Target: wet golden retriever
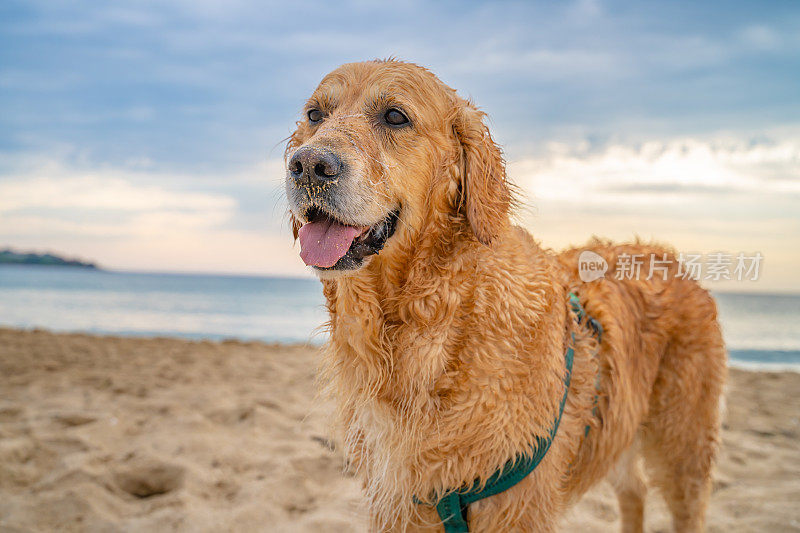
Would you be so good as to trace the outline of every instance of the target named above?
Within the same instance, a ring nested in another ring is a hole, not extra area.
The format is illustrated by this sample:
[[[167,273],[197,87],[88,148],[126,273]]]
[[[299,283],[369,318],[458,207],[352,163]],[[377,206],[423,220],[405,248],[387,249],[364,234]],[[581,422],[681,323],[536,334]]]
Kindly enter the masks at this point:
[[[425,68],[390,59],[344,65],[326,76],[305,105],[304,116],[288,142],[286,188],[295,236],[300,239],[302,257],[321,277],[330,317],[330,339],[325,350],[322,377],[338,407],[341,439],[349,463],[362,479],[374,531],[443,530],[434,505],[441,496],[485,480],[508,461],[524,456],[554,425],[565,390],[565,350],[574,346],[574,361],[563,417],[547,454],[533,472],[508,490],[473,503],[463,510],[471,531],[554,531],[563,511],[597,481],[609,478],[618,495],[624,531],[642,531],[645,490],[642,462],[667,501],[678,531],[701,531],[710,488],[710,475],[718,443],[721,395],[726,375],[726,356],[712,296],[683,274],[672,250],[644,244],[615,245],[597,240],[557,255],[541,247],[525,230],[509,222],[515,194],[506,177],[504,161],[483,120],[484,114]],[[622,257],[656,255],[662,267],[656,275],[619,276]],[[606,276],[582,283],[578,270],[579,253],[592,249],[609,264]],[[586,318],[579,322],[567,299],[571,290],[604,330],[599,342]]]

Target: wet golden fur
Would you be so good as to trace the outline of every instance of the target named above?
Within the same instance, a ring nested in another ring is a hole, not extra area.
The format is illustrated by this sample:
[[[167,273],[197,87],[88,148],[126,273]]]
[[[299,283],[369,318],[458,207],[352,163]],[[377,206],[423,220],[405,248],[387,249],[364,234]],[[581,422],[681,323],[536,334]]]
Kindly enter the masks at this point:
[[[393,204],[401,207],[400,225],[384,249],[357,271],[322,278],[330,319],[330,340],[324,352],[322,380],[336,402],[341,438],[350,465],[363,480],[374,530],[443,530],[433,507],[413,502],[486,478],[506,461],[529,450],[537,435],[546,435],[556,417],[565,373],[564,354],[572,332],[576,335],[574,370],[565,412],[552,446],[536,471],[510,490],[469,506],[470,531],[550,531],[557,528],[559,515],[597,481],[608,477],[618,491],[625,532],[641,530],[645,488],[639,458],[643,456],[653,484],[663,491],[679,531],[701,530],[720,424],[720,398],[726,374],[726,358],[712,297],[694,282],[676,276],[678,265],[673,259],[668,279],[617,280],[612,274],[620,252],[675,256],[667,247],[637,243],[618,245],[598,240],[557,255],[541,247],[526,231],[509,222],[514,193],[506,178],[504,161],[487,128],[482,113],[423,68],[396,60],[346,64],[324,78],[308,105],[324,108],[326,118],[320,126],[300,121],[286,152],[318,143],[345,155],[361,183],[353,186],[360,207],[354,218],[379,219]],[[577,254],[587,248],[604,256],[611,267],[605,279],[583,284],[577,274]],[[584,325],[577,326],[566,299],[570,289],[577,293],[589,314],[600,321],[605,331],[600,347]],[[399,131],[384,131],[374,120],[374,110],[400,105],[414,125]],[[301,225],[295,208],[290,216],[295,230]]]

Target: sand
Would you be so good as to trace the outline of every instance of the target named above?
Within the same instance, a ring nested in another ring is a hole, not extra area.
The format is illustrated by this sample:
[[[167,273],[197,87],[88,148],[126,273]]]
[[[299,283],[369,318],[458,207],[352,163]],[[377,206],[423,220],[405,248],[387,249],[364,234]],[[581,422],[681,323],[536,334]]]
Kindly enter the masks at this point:
[[[366,518],[357,481],[342,472],[342,459],[329,439],[328,406],[315,398],[315,348],[238,342],[194,342],[172,339],[134,339],[0,329],[0,531],[207,531],[366,532]],[[708,518],[709,531],[800,531],[800,374],[732,371],[723,449]],[[563,531],[617,531],[618,517],[614,495],[604,484],[591,491],[566,517]],[[669,521],[662,499],[653,491],[648,499],[648,531],[668,531]]]

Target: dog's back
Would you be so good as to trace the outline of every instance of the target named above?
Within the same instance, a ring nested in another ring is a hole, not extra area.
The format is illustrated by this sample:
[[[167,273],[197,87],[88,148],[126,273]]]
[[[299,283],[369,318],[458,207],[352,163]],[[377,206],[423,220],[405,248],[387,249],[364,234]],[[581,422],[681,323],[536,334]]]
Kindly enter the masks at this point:
[[[583,472],[570,481],[574,494],[579,495],[592,484],[605,468],[596,459],[617,458],[609,478],[618,493],[625,531],[641,531],[645,487],[639,456],[644,458],[654,484],[660,488],[673,514],[676,531],[700,531],[710,488],[712,463],[717,449],[720,420],[720,401],[727,371],[726,355],[713,297],[685,272],[672,251],[662,246],[637,244],[617,245],[596,240],[585,246],[565,251],[557,257],[568,273],[568,284],[579,294],[587,313],[603,325],[603,341],[595,357],[598,367],[596,416],[600,431],[587,433],[574,470]],[[580,256],[589,249],[608,266],[605,275],[593,281],[582,282]],[[619,445],[632,440],[633,444],[622,451]]]

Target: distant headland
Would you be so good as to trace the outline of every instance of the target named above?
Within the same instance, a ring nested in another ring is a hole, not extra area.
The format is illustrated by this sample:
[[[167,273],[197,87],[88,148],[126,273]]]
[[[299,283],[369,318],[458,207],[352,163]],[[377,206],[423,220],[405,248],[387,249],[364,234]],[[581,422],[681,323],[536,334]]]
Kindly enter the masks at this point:
[[[39,254],[37,253],[28,253],[15,251],[9,248],[0,249],[0,265],[5,264],[42,265],[55,266],[63,266],[78,267],[92,269],[99,269],[98,264],[75,259],[68,259],[54,254],[48,253]]]

